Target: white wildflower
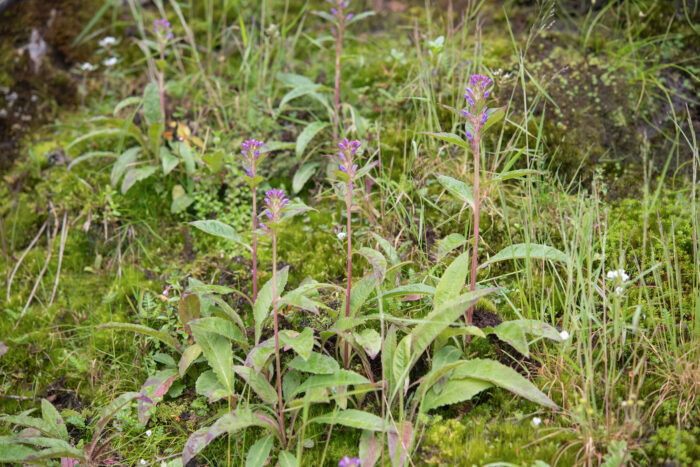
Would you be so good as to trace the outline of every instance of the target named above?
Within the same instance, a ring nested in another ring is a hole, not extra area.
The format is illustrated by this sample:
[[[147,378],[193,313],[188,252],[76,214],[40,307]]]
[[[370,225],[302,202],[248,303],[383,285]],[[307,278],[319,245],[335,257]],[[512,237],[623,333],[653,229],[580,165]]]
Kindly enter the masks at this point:
[[[619,296],[622,295],[623,289],[624,291],[623,287],[619,286],[615,288],[615,294]]]
[[[102,47],[107,47],[116,44],[116,39],[111,36],[107,36],[105,37],[99,41],[99,45]]]
[[[337,238],[342,241],[343,240],[347,237],[347,234],[344,232],[340,232],[337,234]]]
[[[625,269],[617,269],[619,270],[608,271],[607,276],[607,278],[611,280],[618,279],[618,278],[622,280],[622,282],[625,282],[629,280],[629,277],[624,270]]]
[[[541,418],[537,417],[533,417],[531,423],[532,421],[533,426],[538,427],[542,422]]]
[[[118,60],[116,57],[111,57],[103,61],[103,64],[108,67],[111,67],[117,64]]]
[[[141,465],[146,465],[147,463],[148,462],[144,459],[141,459],[140,462]]]
[[[85,62],[80,65],[81,70],[86,71],[93,71],[95,70],[95,66],[88,62]]]
[[[152,434],[152,430],[149,429],[148,431],[147,429],[145,433],[147,437],[150,437]]]
[[[565,330],[560,332],[560,338],[564,341],[568,340],[570,338],[570,334]]]

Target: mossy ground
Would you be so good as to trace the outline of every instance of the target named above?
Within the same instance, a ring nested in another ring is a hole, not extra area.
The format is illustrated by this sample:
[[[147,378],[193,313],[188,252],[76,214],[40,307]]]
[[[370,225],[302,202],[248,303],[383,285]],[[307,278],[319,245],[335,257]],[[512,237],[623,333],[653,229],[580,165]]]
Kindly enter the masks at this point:
[[[438,238],[472,228],[459,202],[434,202],[441,190],[433,176],[440,172],[463,177],[464,153],[421,138],[419,131],[454,131],[453,115],[439,103],[460,107],[464,73],[476,62],[495,75],[497,105],[510,104],[510,124],[488,141],[489,152],[503,141],[522,149],[523,130],[537,136],[536,162],[525,149],[509,160],[513,169],[535,167],[546,175],[534,193],[540,210],[535,220],[524,219],[521,202],[534,192],[490,184],[482,224],[485,258],[533,232],[563,245],[561,206],[577,199],[602,198],[609,235],[605,240],[612,264],[632,262],[670,290],[659,301],[647,296],[639,313],[656,347],[662,322],[685,324],[673,358],[681,358],[696,320],[697,228],[688,212],[692,165],[691,133],[698,130],[698,17],[684,18],[672,1],[614,2],[587,8],[560,2],[553,25],[533,1],[486,2],[479,12],[480,48],[474,48],[474,16],[465,32],[448,23],[446,5],[454,3],[453,19],[464,13],[467,2],[441,2],[426,9],[421,2],[375,2],[378,15],[359,25],[345,45],[341,94],[349,106],[342,111],[348,126],[378,149],[384,175],[352,216],[358,244],[372,242],[372,232],[389,238],[414,277],[426,270],[438,277],[445,266],[435,263]],[[9,349],[0,359],[0,413],[15,414],[37,406],[41,397],[50,400],[67,418],[74,441],[88,442],[97,411],[120,393],[136,390],[168,358],[169,350],[152,338],[97,328],[110,321],[133,322],[178,332],[177,297],[191,278],[250,291],[250,256],[242,249],[189,228],[187,221],[214,217],[245,231],[250,223],[249,198],[239,166],[231,159],[217,174],[202,165],[192,175],[180,170],[136,183],[126,195],[110,183],[111,162],[96,158],[69,167],[70,161],[86,150],[105,151],[121,144],[110,138],[69,150],[72,141],[98,127],[90,118],[111,113],[121,98],[140,94],[147,80],[131,13],[116,6],[97,21],[87,42],[69,46],[97,10],[56,1],[59,21],[47,26],[50,13],[30,2],[16,11],[43,11],[13,24],[5,12],[0,33],[15,40],[0,43],[0,84],[20,93],[13,111],[35,116],[30,124],[0,118],[1,169],[0,204],[3,238],[0,270],[4,271],[0,339]],[[329,84],[335,70],[331,42],[291,40],[297,29],[279,30],[285,2],[273,2],[265,31],[259,28],[260,5],[246,2],[213,15],[261,36],[253,58],[243,52],[240,27],[215,44],[196,65],[183,40],[179,50],[186,64],[171,64],[168,86],[168,114],[227,155],[249,136],[292,144],[308,122],[327,118],[322,107],[308,96],[283,113],[276,105],[287,90],[275,77],[279,72],[299,73],[320,84]],[[614,458],[618,446],[614,430],[587,424],[573,415],[558,417],[492,389],[471,402],[445,409],[428,421],[413,461],[417,465],[482,465],[494,462],[571,465],[580,461],[583,435],[595,433],[597,462]],[[343,285],[345,274],[344,244],[339,238],[345,216],[320,170],[298,194],[317,210],[288,224],[279,243],[281,265],[290,265],[290,287],[308,278]],[[631,458],[641,464],[697,464],[700,412],[692,405],[681,422],[674,410],[680,402],[692,400],[698,368],[688,364],[685,386],[664,387],[665,354],[634,348],[629,354],[646,352],[656,373],[640,389],[639,398],[669,395],[643,422]],[[114,442],[114,459],[126,464],[178,454],[190,432],[209,424],[227,406],[212,404],[194,392],[194,380],[186,379],[156,408],[147,437],[132,408],[121,413],[113,426],[124,434]],[[503,263],[479,274],[479,280],[504,274],[505,300],[494,304],[503,319],[544,313],[561,327],[567,300],[557,296],[555,280],[543,272],[526,278]],[[358,447],[359,431],[335,427],[326,446],[328,432],[316,426],[307,433],[306,465],[332,464]],[[24,21],[39,25],[51,50],[43,65],[50,71],[38,77],[28,71],[28,55],[16,53],[29,37],[16,26]],[[578,398],[578,379],[548,372],[551,356],[543,343],[530,364],[538,386],[560,382],[562,398]],[[118,67],[83,78],[75,69],[80,62],[108,57],[94,43],[106,33],[120,36]],[[293,150],[275,153],[264,170],[266,186],[292,189],[292,178],[300,163]],[[214,29],[203,2],[189,2],[188,22],[202,48]],[[513,361],[500,343],[476,338],[469,349],[472,355]],[[189,208],[175,215],[170,211],[173,186],[184,184],[194,199]],[[329,128],[312,141],[304,160],[319,160],[331,150]],[[222,465],[230,447],[223,438],[204,451],[202,464]],[[233,440],[233,458],[237,464],[256,433],[252,430]],[[297,35],[325,36],[323,24],[310,14]],[[385,312],[421,315],[420,305],[387,303]],[[262,246],[260,282],[271,277],[270,252]],[[304,2],[291,2],[284,18],[304,14]],[[661,186],[652,214],[643,203],[644,187],[653,197]],[[520,49],[529,80],[524,85],[515,43]],[[445,50],[424,45],[446,35]],[[368,267],[360,258],[352,268],[358,278]],[[244,315],[248,311],[242,299],[229,297]],[[625,401],[627,385],[621,384],[614,396]],[[531,422],[535,413],[544,420],[536,429]],[[338,296],[328,296],[327,305],[337,307]],[[311,2],[309,9],[326,8],[322,2]],[[157,18],[155,8],[141,13]],[[532,286],[524,297],[522,281]]]

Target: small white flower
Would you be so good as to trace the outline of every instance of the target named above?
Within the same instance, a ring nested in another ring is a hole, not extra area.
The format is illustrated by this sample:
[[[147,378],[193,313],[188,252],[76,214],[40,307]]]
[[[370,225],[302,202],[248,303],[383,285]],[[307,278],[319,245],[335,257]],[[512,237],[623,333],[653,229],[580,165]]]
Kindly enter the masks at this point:
[[[111,57],[103,61],[103,64],[108,67],[111,67],[117,64],[118,60],[116,57]]]
[[[619,270],[608,271],[607,276],[608,279],[612,280],[620,278],[622,282],[626,282],[629,278],[629,277],[624,270],[625,269],[617,269]]]
[[[347,236],[348,235],[344,232],[340,232],[337,234],[337,238],[340,240],[344,240]]]
[[[570,335],[566,330],[560,332],[560,338],[564,341],[569,339]]]
[[[146,465],[147,463],[148,462],[144,459],[141,459],[140,462],[141,465]]]
[[[150,437],[152,434],[152,430],[149,429],[149,431],[148,429],[145,433],[147,437]]]
[[[623,287],[619,286],[615,288],[615,294],[619,296],[622,295],[623,289],[624,291]]]
[[[537,417],[533,417],[532,422],[531,420],[532,424],[536,427],[539,426],[542,422],[541,418]]]
[[[116,44],[116,39],[111,36],[107,36],[105,37],[99,41],[99,45],[102,47],[107,47]]]
[[[95,66],[88,62],[85,62],[80,65],[81,70],[86,71],[93,71],[95,70]]]

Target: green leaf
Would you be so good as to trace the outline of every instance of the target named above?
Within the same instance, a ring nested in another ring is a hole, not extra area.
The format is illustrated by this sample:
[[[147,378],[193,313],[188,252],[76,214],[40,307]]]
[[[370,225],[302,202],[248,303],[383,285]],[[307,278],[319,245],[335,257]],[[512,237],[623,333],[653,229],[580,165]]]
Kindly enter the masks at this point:
[[[297,356],[288,363],[288,367],[299,371],[316,374],[332,374],[340,369],[338,361],[326,355],[315,352],[311,352],[307,360],[303,359],[301,356]]]
[[[470,263],[470,256],[468,251],[465,251],[456,258],[452,262],[446,269],[437,285],[433,301],[433,308],[436,309],[449,300],[459,295],[464,287]]]
[[[202,373],[198,378],[195,385],[195,390],[197,394],[207,397],[209,399],[209,403],[212,403],[223,398],[227,397],[227,390],[221,383],[216,375],[213,371],[209,370]]]
[[[320,164],[317,162],[308,162],[303,164],[301,168],[297,170],[293,178],[292,185],[292,189],[294,194],[296,194],[301,191],[301,190],[307,182],[316,172]]]
[[[278,456],[278,467],[298,467],[298,461],[295,455],[288,451],[281,451]]]
[[[369,10],[357,14],[352,17],[347,23],[348,26],[367,17],[376,15],[375,11]]]
[[[185,163],[185,168],[188,173],[194,172],[196,168],[195,159],[189,146],[183,142],[176,143],[175,149],[179,154],[182,158]]]
[[[443,259],[447,254],[457,248],[461,247],[467,242],[466,238],[462,235],[457,233],[453,233],[448,235],[442,239],[439,243],[437,255],[437,260],[439,261]]]
[[[117,159],[112,167],[110,178],[111,185],[114,187],[127,169],[129,165],[133,164],[136,159],[141,151],[141,147],[132,147],[123,152]]]
[[[151,408],[155,407],[158,402],[161,401],[175,380],[178,376],[177,370],[172,369],[167,369],[158,372],[146,380],[142,386],[140,392],[150,400],[139,400],[138,405],[138,419],[141,424],[146,424],[150,416],[149,412]]]
[[[257,373],[251,368],[244,366],[237,365],[232,368],[251,388],[264,402],[274,405],[278,403],[278,396],[276,391],[262,375]]]
[[[525,333],[540,337],[546,338],[558,342],[562,342],[561,336],[558,330],[552,326],[544,322],[537,320],[523,319],[510,321],[510,322],[520,327]]]
[[[172,191],[172,201],[170,209],[171,213],[175,214],[179,213],[183,211],[189,207],[194,201],[185,191],[181,185],[174,185]]]
[[[142,101],[142,97],[138,96],[131,96],[124,99],[118,103],[115,107],[113,111],[113,115],[116,116],[120,110],[128,106],[136,105],[140,105]]]
[[[163,120],[163,116],[161,106],[161,100],[158,86],[155,82],[151,82],[145,87],[143,100],[144,106],[144,115],[146,122],[150,125]]]
[[[23,445],[0,442],[0,462],[7,463],[25,464],[31,455],[39,452],[29,447]]]
[[[291,90],[282,98],[278,107],[278,112],[283,108],[286,103],[292,100],[305,95],[313,92],[321,88],[321,85],[317,84],[306,84],[295,87]]]
[[[214,316],[210,316],[190,321],[191,326],[196,326],[203,330],[219,335],[240,346],[246,351],[248,347],[248,343],[244,338],[240,329],[234,323],[227,319]]]
[[[215,373],[226,390],[228,395],[233,395],[234,387],[232,368],[233,364],[233,359],[232,348],[230,340],[222,335],[204,327],[197,325],[203,319],[190,321],[190,324],[195,341],[200,347],[210,366]]]
[[[248,409],[238,409],[225,414],[216,421],[211,427],[201,429],[192,434],[185,444],[182,455],[182,461],[183,465],[187,465],[194,457],[212,441],[223,434],[228,433],[230,434],[243,429],[255,426],[270,428],[277,432],[276,427],[266,414],[259,412],[254,412]]]
[[[305,381],[291,394],[294,395],[314,389],[319,388],[327,388],[341,386],[368,384],[371,382],[363,376],[351,371],[341,369],[330,375],[315,375],[310,377]]]
[[[500,261],[512,259],[523,259],[527,258],[534,259],[548,260],[560,262],[567,264],[569,263],[569,257],[561,251],[553,247],[544,245],[520,243],[506,247],[480,266],[481,268],[493,263]]]
[[[385,257],[378,251],[372,248],[362,247],[356,252],[366,258],[368,262],[373,268],[373,274],[377,279],[378,282],[381,282],[384,278],[386,273],[387,267],[387,261]]]
[[[202,351],[201,347],[197,344],[193,344],[188,347],[183,353],[178,365],[179,373],[182,378],[185,374],[190,365],[201,355]]]
[[[62,417],[53,405],[47,399],[42,399],[41,404],[42,414],[43,420],[53,426],[54,432],[63,440],[68,440],[68,433],[66,425]]]
[[[296,145],[296,155],[299,160],[302,156],[307,146],[312,139],[322,130],[329,125],[329,123],[317,121],[309,124],[304,129],[297,138]]]
[[[7,423],[35,429],[47,436],[54,437],[60,436],[54,425],[42,419],[20,414],[21,415],[8,415],[0,417],[1,420]]]
[[[352,285],[350,297],[350,316],[356,316],[359,310],[369,297],[372,292],[376,290],[379,280],[374,274],[368,274],[359,281]]]
[[[154,338],[171,347],[179,353],[181,353],[180,345],[176,339],[166,332],[155,330],[147,326],[129,323],[110,322],[97,327],[100,329],[112,329],[129,331],[144,334]]]
[[[190,224],[208,234],[227,239],[237,243],[243,243],[244,241],[242,237],[236,232],[234,228],[218,220],[199,220],[190,222]]]
[[[497,174],[492,178],[484,183],[484,185],[495,183],[499,183],[507,180],[524,177],[528,175],[541,174],[543,173],[537,170],[529,169],[518,169],[520,170],[515,170]]]
[[[419,284],[409,284],[400,286],[393,289],[383,294],[381,298],[391,298],[410,295],[434,295],[435,291],[436,291],[435,287],[430,286],[426,284]]]
[[[424,134],[435,137],[446,142],[457,145],[468,150],[472,150],[468,142],[463,140],[461,137],[453,133],[445,132],[421,132]]]
[[[385,337],[382,349],[381,358],[382,367],[385,369],[384,376],[387,380],[390,392],[393,392],[393,389],[396,382],[393,378],[392,371],[388,369],[392,368],[392,366],[397,346],[397,333],[395,325],[391,325],[385,336]]]
[[[219,149],[218,151],[207,153],[202,156],[203,161],[211,171],[215,174],[221,171],[224,165],[224,154],[223,150]]]
[[[462,202],[469,204],[472,209],[474,209],[474,198],[472,190],[467,184],[448,176],[442,175],[438,175],[438,181],[450,194]]]
[[[492,126],[497,123],[504,118],[505,114],[506,106],[501,107],[488,109],[488,118],[486,123],[482,129],[482,135]]]
[[[183,293],[179,301],[178,310],[180,322],[184,327],[187,332],[191,335],[191,330],[188,323],[192,320],[200,317],[200,303],[199,298],[196,294],[190,293]]]
[[[410,370],[411,358],[411,334],[405,336],[398,344],[393,356],[392,369],[392,374],[394,381],[398,384],[403,383],[403,378],[408,375],[408,371]],[[408,383],[408,380],[406,380],[406,387]]]
[[[144,400],[148,400],[148,398],[140,393],[136,392],[127,392],[114,399],[106,406],[101,410],[98,417],[98,421],[95,426],[93,433],[92,449],[94,449],[94,443],[99,439],[102,432],[113,417],[126,405],[135,399]]]
[[[101,129],[90,132],[79,137],[66,146],[65,151],[70,154],[72,149],[78,146],[84,142],[93,139],[100,139],[98,138],[107,139],[119,136],[124,138],[130,135],[138,143],[143,145],[143,142],[140,133],[135,133],[129,129],[115,128],[103,128]]]
[[[376,233],[371,231],[373,237],[381,247],[389,261],[392,266],[394,266],[400,263],[400,259],[398,254],[395,248],[391,244],[391,243]]]
[[[171,153],[171,151],[165,146],[161,146],[159,150],[159,155],[164,175],[167,175],[176,167],[179,162],[179,159]]]
[[[85,153],[80,156],[73,159],[67,166],[66,170],[69,171],[76,165],[87,160],[98,158],[116,158],[116,154],[111,151],[91,151],[86,153]]]
[[[269,435],[260,439],[251,446],[247,453],[245,467],[259,467],[265,465],[272,449],[274,440],[273,436]]]
[[[270,313],[273,300],[272,291],[272,278],[262,286],[259,292],[253,308],[253,312],[255,327],[255,340],[256,346],[260,341],[260,339],[264,322]],[[278,296],[282,294],[287,282],[289,266],[286,266],[277,272],[276,292]]]
[[[126,194],[131,187],[136,183],[149,177],[157,171],[158,167],[156,166],[147,166],[133,169],[129,169],[124,176],[121,187],[121,193]]]
[[[384,431],[384,426],[383,421],[379,416],[366,412],[354,409],[349,409],[319,416],[309,420],[309,423],[317,423],[341,425],[353,428],[375,431]]]
[[[529,352],[528,343],[525,337],[525,334],[522,329],[518,324],[511,321],[504,321],[493,329],[494,332],[499,339],[509,344],[525,357],[529,357]]]
[[[163,122],[156,122],[151,125],[148,129],[148,141],[150,144],[150,152],[153,154],[158,154],[162,139],[164,128]]]
[[[381,349],[381,336],[375,329],[365,329],[360,332],[354,332],[353,335],[357,343],[364,348],[365,351],[371,359],[374,359]]]
[[[308,359],[312,351],[314,343],[313,332],[312,328],[306,327],[300,334],[294,331],[286,330],[279,332],[279,340],[282,345],[289,346],[300,356],[304,359]]]
[[[451,379],[459,380],[467,378],[472,378],[488,382],[494,385],[507,390],[531,401],[552,409],[558,409],[558,406],[528,380],[511,368],[493,360],[483,359],[475,359],[464,361],[460,365],[454,369]]]
[[[460,379],[450,379],[438,394],[433,387],[427,392],[422,400],[421,407],[421,411],[425,412],[444,405],[452,404],[469,400],[475,395],[494,386],[490,382],[469,378],[464,378]]]

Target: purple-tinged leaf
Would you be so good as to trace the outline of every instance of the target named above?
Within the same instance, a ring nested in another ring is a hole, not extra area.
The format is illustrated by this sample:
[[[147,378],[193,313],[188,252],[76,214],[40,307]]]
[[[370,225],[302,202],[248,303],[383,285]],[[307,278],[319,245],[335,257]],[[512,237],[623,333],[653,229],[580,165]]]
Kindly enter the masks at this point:
[[[167,369],[158,372],[153,376],[147,379],[139,392],[148,398],[146,399],[140,399],[138,403],[138,419],[141,424],[146,424],[150,416],[149,410],[157,405],[156,404],[162,400],[172,384],[178,376],[178,372],[173,369]]]

